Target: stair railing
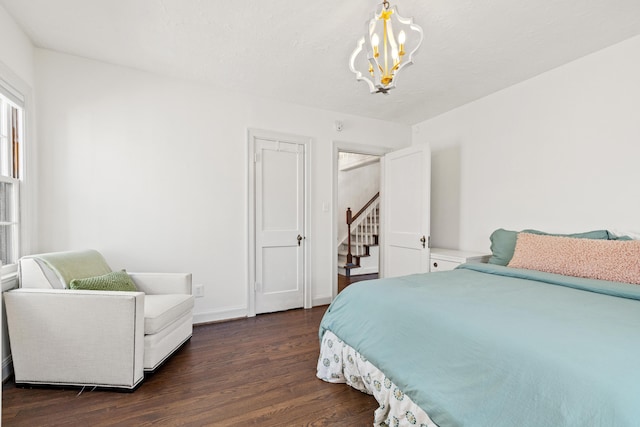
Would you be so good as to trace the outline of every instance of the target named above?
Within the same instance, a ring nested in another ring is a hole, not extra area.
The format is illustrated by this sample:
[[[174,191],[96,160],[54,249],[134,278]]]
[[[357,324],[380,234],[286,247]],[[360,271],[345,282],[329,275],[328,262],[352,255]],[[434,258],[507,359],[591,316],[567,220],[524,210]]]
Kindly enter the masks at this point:
[[[351,208],[347,208],[346,214],[347,232],[347,254],[346,258],[347,265],[353,265],[352,240],[352,228],[355,236],[355,256],[363,255],[365,251],[364,246],[367,245],[377,244],[376,237],[378,233],[379,220],[378,222],[379,191],[353,216]]]

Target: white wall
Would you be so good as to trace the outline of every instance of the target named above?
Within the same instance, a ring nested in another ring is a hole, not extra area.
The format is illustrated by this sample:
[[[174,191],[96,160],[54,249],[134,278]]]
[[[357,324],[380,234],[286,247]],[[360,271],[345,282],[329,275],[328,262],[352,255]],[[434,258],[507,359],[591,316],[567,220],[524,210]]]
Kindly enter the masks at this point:
[[[434,246],[455,247],[470,250],[489,250],[489,234],[496,228],[520,229],[529,227],[558,232],[569,232],[606,228],[639,230],[640,198],[636,189],[640,179],[640,35],[427,121],[414,126],[414,143],[430,141],[433,153],[432,239]]]
[[[191,271],[195,284],[205,284],[205,297],[196,299],[196,321],[205,321],[244,316],[247,309],[247,128],[255,128],[312,137],[311,192],[311,259],[312,297],[316,303],[328,302],[331,296],[332,272],[331,210],[323,213],[322,204],[332,202],[332,138],[363,144],[397,147],[406,146],[411,142],[411,127],[225,93],[204,86],[44,50],[36,50],[40,147],[40,251],[93,247],[102,251],[113,268],[124,268],[131,271]],[[344,121],[344,130],[338,134],[334,129],[336,119]]]
[[[0,4],[0,62],[10,69],[12,74],[16,75],[31,87],[33,87],[34,69],[34,49],[30,40],[4,8]]]

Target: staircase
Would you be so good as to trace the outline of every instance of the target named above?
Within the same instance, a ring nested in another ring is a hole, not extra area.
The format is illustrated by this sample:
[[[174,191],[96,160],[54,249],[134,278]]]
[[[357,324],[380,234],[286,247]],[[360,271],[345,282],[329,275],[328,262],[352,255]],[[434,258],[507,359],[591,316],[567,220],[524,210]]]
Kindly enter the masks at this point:
[[[346,214],[348,229],[348,234],[340,242],[338,248],[338,274],[348,277],[355,275],[373,274],[379,272],[379,249],[378,244],[379,222],[379,192],[356,214],[352,215],[349,207]]]

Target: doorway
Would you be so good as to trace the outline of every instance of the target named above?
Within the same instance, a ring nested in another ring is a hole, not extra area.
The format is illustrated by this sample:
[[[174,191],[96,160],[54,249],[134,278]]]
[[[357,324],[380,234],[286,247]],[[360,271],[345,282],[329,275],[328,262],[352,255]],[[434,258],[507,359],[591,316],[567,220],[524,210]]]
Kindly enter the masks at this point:
[[[376,278],[379,271],[380,258],[379,253],[379,240],[381,225],[380,209],[381,157],[376,155],[340,151],[338,161],[338,271],[339,279],[344,278],[348,282],[358,277],[366,276],[370,278]]]
[[[333,297],[346,286],[356,281],[369,280],[377,278],[380,264],[378,241],[382,233],[378,205],[380,199],[372,200],[380,191],[381,157],[391,150],[384,147],[377,147],[333,141],[333,243]],[[370,202],[372,202],[352,224],[351,258],[347,259],[348,240],[347,208],[351,208],[352,217]],[[375,209],[376,213],[366,220],[367,210],[371,211]],[[368,257],[356,258],[364,251],[368,251]],[[346,269],[345,265],[350,263],[360,265]],[[355,228],[361,233],[356,239]]]

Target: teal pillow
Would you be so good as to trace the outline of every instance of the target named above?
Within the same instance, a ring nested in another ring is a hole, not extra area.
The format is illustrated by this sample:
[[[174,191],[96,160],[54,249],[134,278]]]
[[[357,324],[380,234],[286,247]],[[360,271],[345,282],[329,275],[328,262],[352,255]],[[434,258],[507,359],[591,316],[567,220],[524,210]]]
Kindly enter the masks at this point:
[[[502,229],[497,229],[490,235],[492,255],[487,263],[506,266],[510,261],[513,256],[517,239],[518,232]],[[610,233],[606,230],[598,230],[586,232],[569,234],[558,234],[548,233],[538,230],[528,229],[521,232],[542,235],[547,235],[567,237],[606,240],[610,239]]]
[[[80,279],[73,279],[70,283],[70,289],[81,290],[121,291],[138,291],[134,283],[124,269],[120,271],[115,271],[104,275]]]
[[[635,240],[631,237],[626,235],[617,235],[614,233],[610,231],[607,231],[609,240],[617,240],[624,241]]]
[[[489,264],[495,264],[505,266],[507,265],[513,256],[515,248],[518,232],[502,229],[497,229],[490,235],[492,255],[488,261]]]

